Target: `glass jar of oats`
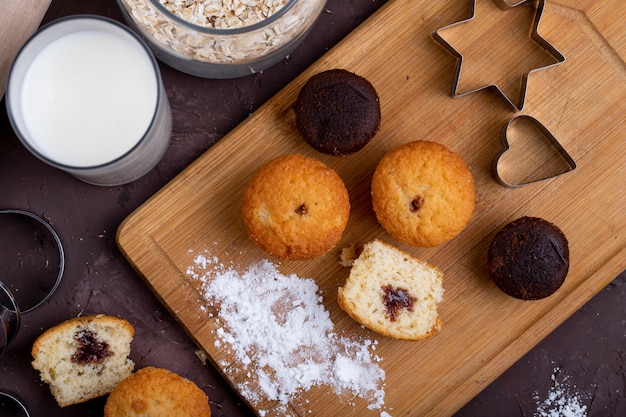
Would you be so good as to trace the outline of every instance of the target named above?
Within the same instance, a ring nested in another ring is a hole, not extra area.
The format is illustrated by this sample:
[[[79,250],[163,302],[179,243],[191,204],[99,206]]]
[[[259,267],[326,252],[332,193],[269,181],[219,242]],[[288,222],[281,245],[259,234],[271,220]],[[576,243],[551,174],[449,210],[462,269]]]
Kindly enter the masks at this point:
[[[326,0],[117,0],[127,23],[143,36],[159,60],[176,69],[195,76],[220,79],[241,77],[261,71],[286,57],[298,44],[310,30],[325,6]]]

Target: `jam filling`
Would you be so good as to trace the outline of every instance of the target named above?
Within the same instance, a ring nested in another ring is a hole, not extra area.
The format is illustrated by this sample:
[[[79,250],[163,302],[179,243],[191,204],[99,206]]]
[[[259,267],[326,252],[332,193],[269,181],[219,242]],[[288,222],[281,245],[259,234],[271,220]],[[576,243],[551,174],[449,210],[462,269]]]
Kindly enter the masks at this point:
[[[410,312],[413,311],[413,306],[416,299],[410,295],[406,289],[390,286],[392,285],[386,285],[382,287],[383,293],[383,302],[387,310],[390,321],[395,322],[400,311],[400,310],[404,309]]]
[[[77,343],[76,353],[71,358],[72,362],[80,364],[101,363],[106,358],[114,354],[110,351],[108,343],[98,340],[95,334],[91,330],[83,328],[79,330],[73,335]]]
[[[302,216],[306,216],[308,213],[308,207],[303,203],[295,210],[298,215]]]
[[[418,195],[411,201],[410,206],[410,210],[411,212],[415,212],[421,209],[424,203],[424,197],[420,195]]]

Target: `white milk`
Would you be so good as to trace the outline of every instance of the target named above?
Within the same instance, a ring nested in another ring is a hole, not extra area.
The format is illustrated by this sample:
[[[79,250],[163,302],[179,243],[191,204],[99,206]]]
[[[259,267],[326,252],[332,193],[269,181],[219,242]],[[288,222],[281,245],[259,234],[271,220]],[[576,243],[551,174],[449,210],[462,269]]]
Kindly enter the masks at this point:
[[[92,167],[110,162],[125,154],[136,145],[146,132],[155,116],[159,87],[159,83],[153,63],[140,44],[127,34],[121,32],[93,30],[85,30],[65,35],[53,41],[38,53],[25,74],[21,92],[21,109],[24,125],[33,148],[43,155],[56,163],[72,167]]]

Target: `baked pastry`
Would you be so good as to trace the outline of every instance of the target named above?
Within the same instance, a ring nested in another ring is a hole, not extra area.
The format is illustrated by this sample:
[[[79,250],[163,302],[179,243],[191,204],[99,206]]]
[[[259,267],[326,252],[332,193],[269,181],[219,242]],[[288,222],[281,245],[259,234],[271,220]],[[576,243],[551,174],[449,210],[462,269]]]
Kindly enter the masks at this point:
[[[111,392],[116,385],[132,373],[135,364],[128,358],[135,329],[127,320],[105,315],[95,315],[74,318],[63,322],[47,330],[35,340],[32,349],[32,367],[39,371],[42,381],[49,385],[51,392],[60,407],[65,407],[105,395]]]
[[[555,225],[541,218],[525,216],[511,222],[504,226],[494,237],[488,250],[488,270],[491,277],[498,287],[505,293],[513,297],[523,300],[536,300],[548,297],[558,290],[562,285],[567,275],[569,267],[569,251],[568,242],[563,232]]]
[[[111,393],[107,399],[104,410],[104,417],[211,417],[211,412],[208,397],[195,383],[167,369],[152,367],[145,367],[132,374],[118,385]]]
[[[402,242],[421,247],[431,247],[436,246],[458,235],[465,227],[473,215],[475,204],[475,192],[473,179],[471,173],[460,156],[438,143],[426,141],[415,141],[398,146],[381,159],[374,172],[371,187],[372,201],[377,220],[387,232]]]
[[[441,328],[441,322],[438,317],[437,307],[443,298],[443,274],[439,269],[428,264],[395,247],[378,240],[374,240],[365,244],[362,251],[353,263],[349,275],[344,286],[338,289],[338,302],[341,308],[359,323],[385,336],[410,341],[425,339],[437,333]]]
[[[320,257],[335,246],[339,241],[347,225],[350,211],[349,195],[343,182],[336,172],[318,160],[296,154],[292,154],[275,158],[260,168],[250,179],[243,193],[242,211],[244,223],[249,236],[255,244],[270,254],[279,258],[295,260],[304,260]]]
[[[336,156],[343,156],[354,153],[367,145],[379,130],[381,118],[380,104],[377,92],[370,82],[363,77],[343,69],[331,69],[314,75],[305,83],[298,96],[294,106],[297,129],[306,142],[319,152]]]

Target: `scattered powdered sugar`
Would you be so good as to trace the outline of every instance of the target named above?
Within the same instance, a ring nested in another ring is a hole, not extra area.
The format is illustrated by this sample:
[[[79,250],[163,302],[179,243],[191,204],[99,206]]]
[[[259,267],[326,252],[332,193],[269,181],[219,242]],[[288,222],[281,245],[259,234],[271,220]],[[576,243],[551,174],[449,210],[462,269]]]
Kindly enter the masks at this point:
[[[587,417],[587,406],[583,404],[583,395],[574,391],[574,387],[570,387],[567,383],[568,377],[564,376],[563,381],[556,380],[560,370],[557,366],[554,371],[551,377],[553,385],[544,400],[540,400],[536,393],[535,397],[538,407],[534,417]]]
[[[379,409],[384,405],[384,387],[385,372],[377,365],[382,359],[372,353],[376,348],[377,340],[354,340],[336,333],[329,313],[323,305],[318,286],[313,279],[281,274],[276,265],[267,260],[258,261],[242,272],[230,267],[224,267],[217,258],[201,254],[195,256],[193,265],[188,268],[187,274],[198,281],[207,303],[207,311],[217,307],[217,313],[212,318],[218,322],[216,347],[231,350],[237,363],[220,363],[223,371],[232,376],[243,368],[243,378],[239,378],[238,388],[243,397],[254,403],[265,399],[278,402],[284,407],[299,393],[321,385],[329,386],[342,400],[357,397],[366,401],[370,410]],[[390,416],[383,410],[380,416]]]

